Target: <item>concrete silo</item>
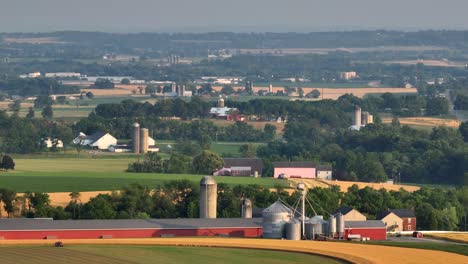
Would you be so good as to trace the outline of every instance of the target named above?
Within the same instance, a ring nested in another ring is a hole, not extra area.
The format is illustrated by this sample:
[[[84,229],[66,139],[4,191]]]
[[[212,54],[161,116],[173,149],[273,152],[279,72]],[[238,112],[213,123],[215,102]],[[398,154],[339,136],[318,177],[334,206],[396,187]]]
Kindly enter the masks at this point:
[[[135,123],[132,125],[133,129],[132,136],[132,141],[133,153],[137,154],[140,153],[140,125],[137,123]]]
[[[201,188],[200,197],[200,218],[216,218],[217,210],[217,184],[212,176],[204,176],[200,182],[200,190]]]
[[[292,214],[292,210],[284,205],[281,201],[278,200],[270,206],[262,211],[262,216],[263,238],[283,238],[284,231],[285,225],[291,218]]]
[[[148,152],[148,144],[149,132],[147,128],[141,128],[140,131],[140,145],[139,147],[140,153],[145,154]]]
[[[356,106],[355,109],[355,116],[354,121],[355,121],[354,125],[358,127],[360,127],[362,123],[361,122],[361,108],[358,106]]]
[[[225,106],[225,102],[223,98],[219,98],[217,103],[217,107],[220,108],[224,108]]]
[[[242,199],[241,204],[241,217],[244,218],[252,218],[252,203],[250,199],[244,198],[246,199]]]

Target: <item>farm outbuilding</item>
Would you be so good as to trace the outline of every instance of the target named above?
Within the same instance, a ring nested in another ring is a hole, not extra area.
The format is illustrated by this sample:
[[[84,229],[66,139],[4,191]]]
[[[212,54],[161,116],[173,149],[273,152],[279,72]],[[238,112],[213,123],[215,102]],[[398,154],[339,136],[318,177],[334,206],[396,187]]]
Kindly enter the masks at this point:
[[[368,218],[357,210],[351,207],[345,206],[341,206],[333,212],[334,215],[338,214],[342,214],[344,217],[344,221],[366,221],[367,219]]]
[[[273,162],[274,170],[274,178],[278,178],[282,174],[289,178],[316,178],[316,166],[313,162],[303,161],[292,161],[294,162],[286,161],[280,161],[278,162]]]
[[[41,219],[0,219],[0,238],[7,239],[85,239],[108,238],[140,238],[163,237],[196,236],[217,236],[240,237],[261,237],[262,233],[262,220],[257,218],[235,218],[213,219],[203,219],[194,218],[190,219],[147,219],[115,220],[63,220]]]
[[[382,221],[378,220],[370,220],[366,221],[345,221],[345,230],[344,239],[350,239],[351,237],[369,238],[369,240],[387,240],[386,225]]]

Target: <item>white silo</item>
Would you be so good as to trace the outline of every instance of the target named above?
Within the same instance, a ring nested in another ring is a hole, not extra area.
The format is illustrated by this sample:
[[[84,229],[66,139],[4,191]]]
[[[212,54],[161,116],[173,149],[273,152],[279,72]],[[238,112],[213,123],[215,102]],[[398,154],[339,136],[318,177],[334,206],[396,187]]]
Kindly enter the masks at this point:
[[[132,140],[133,153],[137,154],[140,153],[140,125],[137,123],[135,123],[131,126],[133,127]]]
[[[200,182],[200,190],[201,188],[200,197],[200,218],[216,218],[217,212],[217,184],[212,176],[204,176]]]
[[[340,213],[336,215],[336,230],[338,233],[338,237],[340,238],[344,238],[345,226],[344,220],[344,216]]]
[[[250,199],[244,198],[241,202],[241,218],[252,218],[252,203]]]
[[[329,218],[328,222],[329,232],[328,236],[332,238],[334,238],[336,234],[336,220],[335,216],[331,215]]]

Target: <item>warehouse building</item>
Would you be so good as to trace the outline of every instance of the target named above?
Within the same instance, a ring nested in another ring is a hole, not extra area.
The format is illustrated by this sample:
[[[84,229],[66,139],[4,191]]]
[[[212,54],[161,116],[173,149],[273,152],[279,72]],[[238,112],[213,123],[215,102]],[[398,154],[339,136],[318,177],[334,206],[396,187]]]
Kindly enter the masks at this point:
[[[0,239],[87,239],[110,238],[140,238],[163,237],[196,236],[215,236],[238,237],[261,237],[262,233],[262,220],[258,218],[239,218],[205,219],[194,218],[188,219],[149,219],[111,220],[63,220],[41,219],[22,219],[0,219]]]

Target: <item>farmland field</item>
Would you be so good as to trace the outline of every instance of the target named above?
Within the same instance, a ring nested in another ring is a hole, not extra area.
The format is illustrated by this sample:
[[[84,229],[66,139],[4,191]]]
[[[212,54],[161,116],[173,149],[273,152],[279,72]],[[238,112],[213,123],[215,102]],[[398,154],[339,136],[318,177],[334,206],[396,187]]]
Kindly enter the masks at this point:
[[[160,246],[171,247],[178,246],[193,247],[194,252],[206,252],[207,259],[202,259],[204,255],[199,256],[188,252],[186,256],[192,256],[189,262],[197,263],[198,259],[206,261],[213,259],[214,263],[229,263],[230,259],[217,251],[224,248],[276,250],[314,254],[345,259],[353,263],[369,264],[374,263],[378,264],[389,263],[437,263],[444,262],[453,264],[466,263],[467,256],[442,251],[410,248],[355,243],[351,243],[308,241],[299,241],[264,239],[218,238],[185,237],[183,238],[162,238],[140,239],[89,239],[63,240],[65,247],[57,249],[51,248],[49,250],[72,250],[80,245],[82,253],[87,251],[83,248],[89,247],[92,254],[102,254],[99,250],[100,246],[109,247],[115,247],[119,245],[125,245],[121,253],[116,253],[117,257],[133,245],[134,247],[153,246]],[[25,247],[32,247],[32,245],[52,245],[54,241],[38,240],[2,240],[0,244],[7,248],[15,244],[18,248]],[[265,261],[256,254],[248,260],[241,262],[235,259],[250,253],[243,251],[238,251],[232,263],[274,263],[266,256]],[[286,259],[280,259],[287,252],[277,252],[279,263],[288,263]],[[2,258],[7,255],[0,251]],[[160,259],[155,257],[152,262]],[[177,255],[185,255],[181,253]]]
[[[280,252],[268,250],[237,249],[200,247],[134,246],[124,246],[102,245],[97,246],[87,245],[73,245],[62,248],[58,248],[37,246],[0,247],[0,254],[2,263],[71,263],[155,263],[191,263],[195,264],[200,263],[206,264],[211,263],[266,263],[290,264],[297,263],[322,263],[326,264],[345,263],[345,262],[330,258],[307,254],[300,253]],[[34,255],[33,261],[29,258]]]
[[[398,118],[400,124],[405,125],[413,126],[432,127],[444,126],[453,128],[457,128],[459,127],[461,122],[457,120],[453,119],[436,118],[428,117],[409,117],[401,118],[402,117]],[[389,118],[382,118],[382,123],[390,123],[392,122],[392,118],[387,117]]]

